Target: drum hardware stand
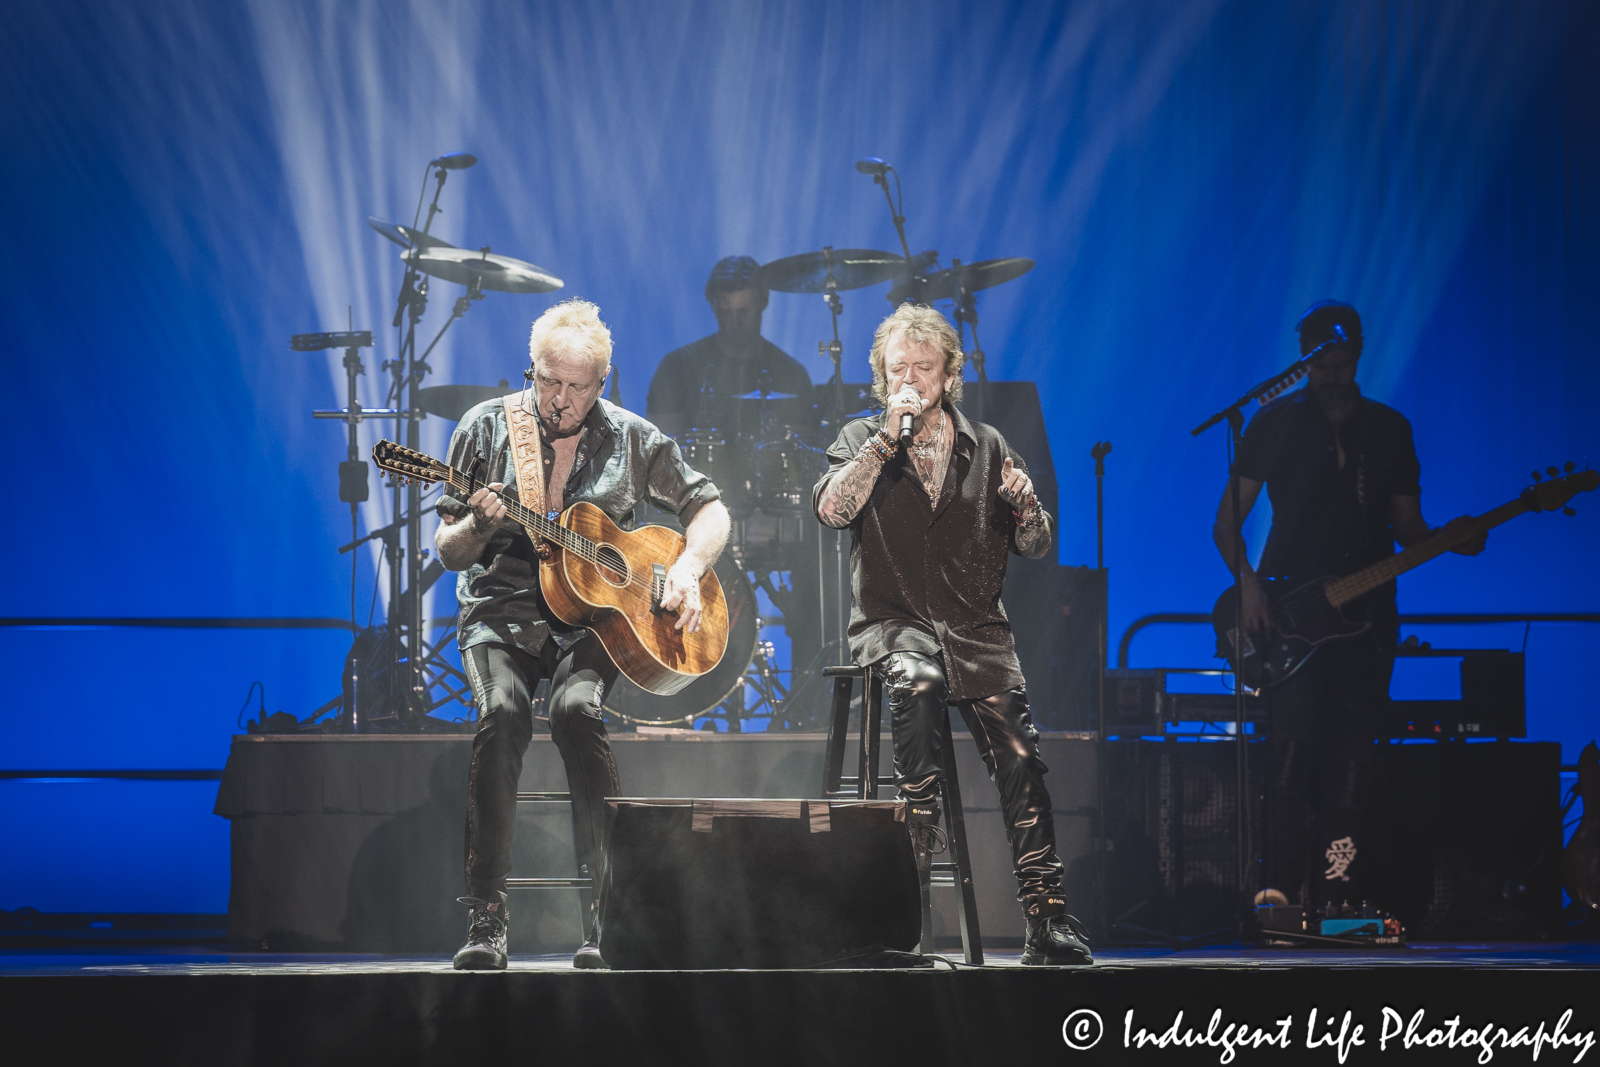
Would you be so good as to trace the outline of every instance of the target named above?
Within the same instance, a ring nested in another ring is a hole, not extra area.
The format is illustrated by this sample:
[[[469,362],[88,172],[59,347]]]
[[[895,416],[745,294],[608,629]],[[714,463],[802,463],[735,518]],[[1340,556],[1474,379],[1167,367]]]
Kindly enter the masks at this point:
[[[360,721],[353,696],[345,718],[352,731],[375,721],[392,721],[411,728],[423,727],[428,711],[453,699],[468,705],[471,692],[462,673],[444,660],[423,634],[422,596],[443,570],[436,561],[423,568],[430,551],[421,546],[421,485],[392,482],[394,522],[340,548],[341,554],[377,537],[383,539],[389,572],[389,605],[385,661],[391,665],[390,702],[383,714]],[[346,409],[312,412],[315,418],[338,418],[348,423],[348,459],[340,466],[341,500],[351,502],[354,535],[359,503],[368,499],[367,468],[358,451],[357,431],[360,421],[376,418],[404,419],[406,446],[420,450],[420,420],[425,417],[415,393],[431,369],[425,360],[451,325],[484,296],[477,277],[455,303],[454,312],[419,358],[416,354],[416,328],[427,307],[429,281],[408,254],[391,326],[402,331],[397,359],[382,361],[381,369],[392,374],[388,397],[395,407],[362,408],[357,401],[356,377],[364,372],[357,349],[372,346],[372,333],[296,335],[290,345],[300,351],[346,346],[348,401]],[[434,168],[435,190],[420,235],[429,234],[449,168],[437,159],[428,165]],[[427,691],[437,684],[451,695],[433,704]],[[347,682],[355,694],[360,680],[352,675]],[[399,531],[405,529],[404,548]]]
[[[979,422],[986,422],[986,401],[988,381],[986,373],[986,357],[978,337],[978,316],[973,292],[964,285],[959,285],[953,298],[954,312],[959,341],[964,348],[965,327],[970,325],[974,344],[968,355],[972,362],[979,387],[976,408],[976,415]],[[952,269],[959,268],[962,262],[958,257],[952,260]]]

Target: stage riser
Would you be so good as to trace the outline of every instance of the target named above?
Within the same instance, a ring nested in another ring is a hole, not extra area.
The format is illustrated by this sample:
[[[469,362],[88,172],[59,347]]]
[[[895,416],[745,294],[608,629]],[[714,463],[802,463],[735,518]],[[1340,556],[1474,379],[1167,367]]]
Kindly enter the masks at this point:
[[[1014,968],[961,972],[683,972],[458,974],[450,972],[5,978],[0,1013],[15,1062],[83,1062],[89,1054],[137,1050],[141,1061],[171,1063],[378,1063],[398,1065],[483,1063],[806,1064],[906,1061],[922,1064],[1081,1063],[1218,1064],[1220,1047],[1124,1048],[1124,1013],[1134,1011],[1133,1029],[1161,1035],[1183,1011],[1183,1026],[1204,1034],[1213,1011],[1221,1009],[1223,1024],[1242,1022],[1277,1033],[1276,1021],[1290,1017],[1289,1048],[1241,1049],[1233,1063],[1340,1063],[1333,1041],[1347,1012],[1364,1030],[1348,1062],[1371,1062],[1381,1054],[1407,1064],[1478,1063],[1478,1048],[1402,1047],[1403,1032],[1379,1053],[1386,1006],[1406,1021],[1423,1009],[1422,1036],[1458,1016],[1461,1029],[1495,1025],[1553,1033],[1567,1008],[1574,1010],[1563,1034],[1579,1038],[1600,1028],[1600,971],[1475,968],[1459,965],[1422,967],[1098,967],[1085,971],[1026,971]],[[1068,1049],[1061,1031],[1069,1014],[1087,1009],[1099,1016],[1102,1036],[1087,1052]],[[1577,1047],[1543,1048],[1539,1063],[1571,1064]],[[1532,1063],[1529,1048],[1496,1049],[1494,1063]],[[1307,1022],[1314,1008],[1319,1017],[1314,1037],[1330,1043],[1307,1049]]]
[[[454,951],[465,931],[465,909],[461,907],[465,792],[471,745],[470,738],[380,738],[319,742],[246,741],[236,744],[217,810],[233,813],[230,935],[288,951]],[[696,736],[680,739],[625,734],[612,737],[624,793],[635,796],[812,797],[820,790],[825,742],[820,736]],[[982,929],[999,944],[1015,943],[1024,931],[995,788],[958,718],[955,733]],[[1089,857],[1095,787],[1092,743],[1048,734],[1042,741],[1062,855],[1069,864]],[[569,809],[565,804],[520,804],[512,865],[513,877],[575,875]],[[513,893],[512,950],[533,952],[580,942],[578,895],[574,890],[526,890]],[[565,790],[562,762],[548,736],[536,736],[528,751],[521,780],[523,791]],[[935,890],[935,935],[954,938],[958,930],[953,891]],[[333,802],[358,810],[325,810]],[[891,770],[887,751],[881,771]]]

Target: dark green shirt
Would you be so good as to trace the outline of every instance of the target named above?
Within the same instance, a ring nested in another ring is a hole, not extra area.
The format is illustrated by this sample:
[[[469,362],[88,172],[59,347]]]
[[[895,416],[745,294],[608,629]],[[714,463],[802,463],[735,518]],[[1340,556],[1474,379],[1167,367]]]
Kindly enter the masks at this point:
[[[684,463],[678,445],[647,420],[598,398],[579,432],[579,445],[563,493],[564,505],[591,502],[625,530],[634,527],[634,509],[642,499],[679,517],[686,527],[703,505],[720,497],[716,485]],[[537,654],[552,631],[560,635],[582,634],[554,619],[539,590],[538,561],[532,541],[523,528],[513,525],[495,531],[479,558],[457,576],[460,649],[486,643],[512,644]],[[479,460],[475,474],[478,483],[501,482],[514,488],[516,481],[503,402],[498,398],[477,405],[464,415],[452,437],[448,463],[466,472]],[[448,488],[435,510],[460,518],[470,513],[463,500]],[[541,438],[546,478],[554,461],[554,449]]]

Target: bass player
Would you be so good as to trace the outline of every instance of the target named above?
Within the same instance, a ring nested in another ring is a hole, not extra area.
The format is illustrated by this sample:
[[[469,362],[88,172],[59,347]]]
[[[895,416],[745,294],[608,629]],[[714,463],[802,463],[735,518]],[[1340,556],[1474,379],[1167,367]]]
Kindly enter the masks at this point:
[[[453,959],[456,969],[505,969],[507,962],[507,879],[522,761],[533,731],[531,696],[541,678],[550,678],[549,727],[567,772],[578,871],[598,882],[603,868],[604,797],[620,795],[620,783],[600,710],[605,694],[619,673],[596,637],[558,622],[541,595],[538,551],[523,528],[509,520],[499,491],[513,483],[524,505],[543,498],[542,512],[559,513],[576,502],[589,501],[626,529],[642,499],[679,516],[686,529],[686,548],[667,572],[661,609],[679,614],[675,627],[696,632],[701,612],[698,580],[720,555],[731,525],[715,485],[684,463],[677,445],[649,422],[599,398],[611,365],[612,338],[593,303],[572,299],[549,309],[533,323],[529,344],[531,389],[480,404],[464,415],[452,437],[448,463],[489,483],[463,500],[447,492],[436,507],[442,522],[434,538],[442,564],[458,573],[459,647],[480,710],[467,787],[466,886],[470,917],[468,941]],[[591,916],[574,967],[602,968],[591,893]]]
[[[1324,300],[1309,307],[1296,326],[1302,354],[1340,337],[1310,362],[1308,385],[1266,405],[1250,420],[1237,459],[1240,515],[1247,518],[1265,484],[1273,519],[1258,569],[1261,577],[1305,579],[1337,574],[1394,553],[1394,542],[1409,547],[1434,534],[1422,517],[1418,465],[1410,424],[1398,411],[1363,396],[1354,380],[1363,345],[1360,317],[1350,304]],[[1380,892],[1371,820],[1381,714],[1386,707],[1398,632],[1395,586],[1391,581],[1352,606],[1373,624],[1356,637],[1330,642],[1270,694],[1268,808],[1260,902],[1287,903],[1294,898],[1309,907],[1374,899]],[[1238,558],[1245,631],[1260,638],[1268,629],[1268,604],[1256,569],[1252,571],[1233,511],[1231,486],[1223,494],[1213,529],[1215,545],[1230,568]],[[1485,538],[1479,535],[1452,550],[1466,556],[1482,552]]]

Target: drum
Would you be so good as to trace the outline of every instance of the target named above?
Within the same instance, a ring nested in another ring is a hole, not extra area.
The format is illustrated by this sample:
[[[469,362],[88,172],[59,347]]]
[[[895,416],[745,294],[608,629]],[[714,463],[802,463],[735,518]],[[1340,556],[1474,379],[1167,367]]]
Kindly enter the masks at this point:
[[[717,486],[724,504],[735,518],[749,516],[754,506],[752,487],[747,458],[739,455],[737,447],[730,447],[728,435],[716,428],[692,428],[680,438],[680,446],[685,462],[693,469],[705,475]]]
[[[729,633],[727,649],[716,667],[674,695],[663,697],[649,694],[620,674],[602,703],[605,710],[644,725],[683,725],[686,718],[698,716],[715,708],[736,689],[755,656],[759,632],[758,606],[753,585],[728,552],[724,552],[712,567],[722,586],[727,605]]]
[[[756,503],[765,513],[781,515],[804,514],[810,512],[813,487],[827,469],[827,460],[823,451],[810,445],[793,429],[789,429],[782,438],[761,443],[756,449],[755,470]]]

